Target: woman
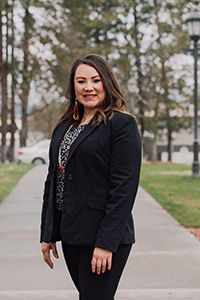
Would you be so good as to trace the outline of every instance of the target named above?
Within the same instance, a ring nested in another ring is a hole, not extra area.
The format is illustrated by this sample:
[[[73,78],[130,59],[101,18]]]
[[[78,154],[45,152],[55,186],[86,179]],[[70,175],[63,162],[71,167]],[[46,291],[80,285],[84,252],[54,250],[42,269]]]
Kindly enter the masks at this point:
[[[92,54],[76,60],[72,67],[66,96],[69,101],[69,106],[58,123],[53,133],[50,148],[50,161],[48,175],[45,183],[41,230],[41,238],[44,261],[53,269],[53,265],[50,255],[51,249],[55,258],[59,258],[56,247],[56,241],[61,240],[66,263],[73,281],[79,292],[80,300],[113,300],[122,272],[134,241],[134,227],[131,212],[138,188],[141,160],[141,147],[140,138],[135,120],[132,116],[125,111],[126,104],[117,81],[108,63],[99,55]]]

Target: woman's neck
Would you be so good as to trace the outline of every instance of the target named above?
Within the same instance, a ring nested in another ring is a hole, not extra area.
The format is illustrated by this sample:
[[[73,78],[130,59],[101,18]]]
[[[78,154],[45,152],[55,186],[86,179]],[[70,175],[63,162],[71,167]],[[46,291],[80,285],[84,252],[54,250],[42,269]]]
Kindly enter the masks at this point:
[[[80,124],[85,124],[89,123],[91,119],[95,116],[96,112],[97,111],[91,110],[93,111],[84,111],[82,119]]]

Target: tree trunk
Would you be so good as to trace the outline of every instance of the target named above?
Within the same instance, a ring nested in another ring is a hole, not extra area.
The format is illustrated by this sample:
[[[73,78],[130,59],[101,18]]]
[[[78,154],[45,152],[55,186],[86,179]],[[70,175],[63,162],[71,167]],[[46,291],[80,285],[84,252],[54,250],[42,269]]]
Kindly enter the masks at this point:
[[[20,133],[20,147],[26,147],[27,135],[28,130],[27,127],[27,103],[28,95],[23,95],[21,96],[23,100],[22,101],[22,127]]]
[[[170,133],[168,135],[168,143],[167,147],[168,155],[168,161],[171,162],[172,160],[172,137]]]
[[[158,160],[157,151],[157,144],[158,128],[158,123],[159,119],[158,115],[159,109],[160,100],[160,96],[158,93],[156,99],[156,104],[154,110],[153,127],[154,136],[152,150],[152,161],[155,162]]]
[[[171,162],[172,160],[172,130],[171,126],[170,121],[169,111],[167,111],[168,118],[167,121],[167,131],[168,129],[167,136],[167,140],[168,144],[167,145],[168,157],[168,161]]]
[[[11,25],[12,34],[11,39],[11,45],[12,49],[11,62],[12,67],[11,72],[12,79],[11,96],[11,134],[10,151],[10,161],[13,162],[15,161],[15,133],[16,129],[15,118],[15,85],[14,66],[14,27],[13,16],[13,12],[14,0],[12,2],[12,6]]]
[[[2,28],[2,12],[0,12],[0,45],[1,51],[0,56],[1,74],[2,94],[2,106],[1,125],[1,132],[2,136],[1,145],[1,161],[3,164],[6,160],[6,143],[7,123],[7,108],[8,104],[7,93],[7,73],[8,69],[7,56],[7,40],[6,43],[6,59],[4,62],[3,53],[3,45],[2,41],[3,37]],[[6,25],[3,26],[7,26],[7,23]]]
[[[26,145],[28,128],[27,127],[28,124],[27,119],[27,115],[28,99],[30,87],[30,81],[28,68],[29,64],[28,60],[29,58],[29,40],[30,36],[29,31],[29,18],[30,14],[29,13],[28,8],[25,9],[24,26],[24,44],[23,51],[24,59],[22,75],[23,79],[22,86],[22,92],[20,96],[22,108],[22,128],[20,134],[20,145],[21,147],[25,147]]]
[[[152,161],[155,162],[157,161],[157,147],[156,140],[153,140],[152,151]]]
[[[141,128],[141,134],[142,138],[145,130],[144,113],[145,108],[144,105],[145,99],[143,89],[143,85],[142,87],[143,81],[143,75],[141,69],[140,47],[140,44],[138,34],[138,22],[137,9],[137,5],[138,4],[134,3],[134,12],[135,24],[134,22],[135,37],[136,49],[135,54],[137,73],[137,86],[139,90],[139,96],[138,103],[139,111],[138,116]]]
[[[2,12],[0,9],[0,76],[1,80],[0,85],[1,83],[0,89],[2,92],[1,91],[2,105],[3,103],[3,95],[2,84],[3,68],[3,64],[2,51],[3,53],[2,49],[3,45],[2,44]],[[2,128],[3,118],[3,110],[1,113],[1,149],[0,156],[1,162],[4,162],[5,158],[2,154],[3,142],[3,132]]]

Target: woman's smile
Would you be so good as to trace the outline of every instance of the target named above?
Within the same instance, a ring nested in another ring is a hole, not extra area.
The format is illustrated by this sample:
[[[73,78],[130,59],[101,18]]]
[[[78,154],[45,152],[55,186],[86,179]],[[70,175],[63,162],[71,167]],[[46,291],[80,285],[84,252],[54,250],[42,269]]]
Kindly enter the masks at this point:
[[[92,99],[96,97],[96,95],[94,94],[84,94],[83,97],[87,99]]]

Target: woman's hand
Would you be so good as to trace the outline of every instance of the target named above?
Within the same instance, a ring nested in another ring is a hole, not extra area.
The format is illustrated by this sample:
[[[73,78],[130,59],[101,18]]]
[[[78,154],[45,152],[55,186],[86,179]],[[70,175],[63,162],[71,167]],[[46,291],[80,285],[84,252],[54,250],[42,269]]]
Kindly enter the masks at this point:
[[[44,261],[48,264],[51,269],[53,269],[53,263],[50,256],[50,250],[52,250],[52,252],[55,258],[59,258],[57,250],[56,243],[48,243],[42,242],[42,249],[43,257]]]
[[[108,250],[102,248],[96,247],[95,248],[93,253],[93,257],[91,262],[92,268],[92,272],[95,273],[95,272],[99,275],[101,274],[99,273],[104,273],[107,267],[108,271],[109,270],[111,269],[112,261],[112,252]]]

